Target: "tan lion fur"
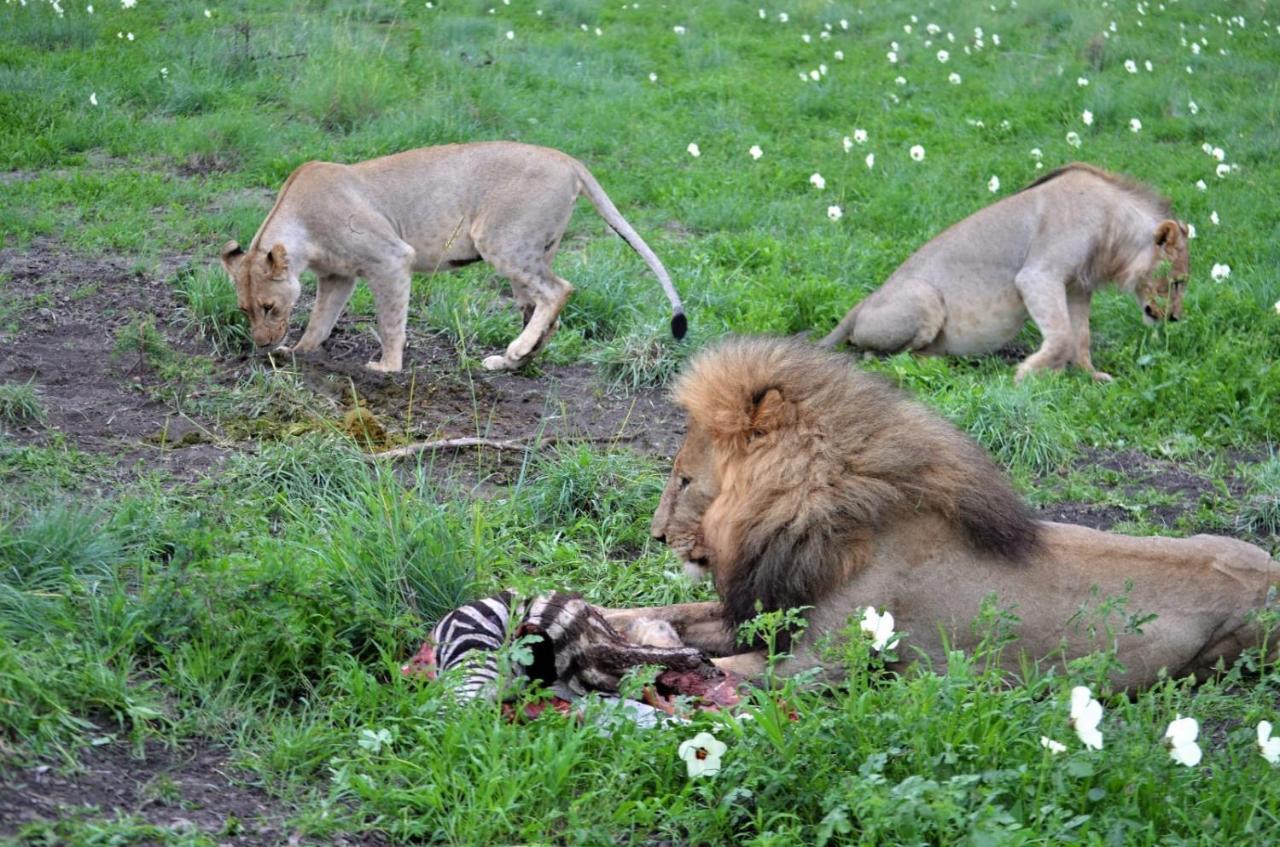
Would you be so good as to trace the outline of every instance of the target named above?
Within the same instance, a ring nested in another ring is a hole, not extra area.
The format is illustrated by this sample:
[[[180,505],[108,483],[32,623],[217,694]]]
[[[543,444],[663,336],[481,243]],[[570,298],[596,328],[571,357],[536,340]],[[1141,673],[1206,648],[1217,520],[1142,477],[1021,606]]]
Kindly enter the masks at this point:
[[[1036,369],[1056,369],[1074,363],[1101,381],[1111,377],[1093,367],[1090,349],[1089,317],[1092,294],[1110,281],[1136,298],[1147,322],[1180,319],[1189,263],[1186,226],[1171,218],[1170,203],[1146,186],[1087,164],[1075,163],[1056,170],[948,228],[909,257],[882,286],[853,308],[819,346],[830,348],[846,341],[858,348],[891,353],[907,349],[927,354],[971,355],[995,351],[1015,337],[1030,316],[1043,334],[1042,346],[1016,369],[1019,380]]]
[[[1116,685],[1134,689],[1153,683],[1162,668],[1174,675],[1206,675],[1220,660],[1230,661],[1262,636],[1250,617],[1280,582],[1280,566],[1261,549],[1236,539],[1202,535],[1186,538],[1136,538],[1069,525],[1033,521],[1005,478],[975,442],[907,395],[853,368],[847,359],[789,340],[738,338],[699,354],[679,381],[674,395],[689,413],[689,431],[653,521],[653,536],[667,540],[687,562],[710,570],[722,602],[606,612],[613,625],[623,626],[636,617],[669,620],[687,645],[722,655],[733,651],[732,629],[755,613],[756,600],[767,610],[807,605],[808,630],[780,671],[789,674],[825,661],[815,643],[843,628],[868,605],[892,611],[905,638],[898,652],[906,662],[920,656],[941,670],[950,649],[974,650],[982,637],[970,627],[990,597],[1020,620],[1012,629],[1017,638],[999,657],[1006,670],[1017,671],[1027,662],[1056,663],[1113,645],[1125,670],[1115,675]],[[755,652],[719,660],[721,665],[747,674],[762,670],[762,657]],[[1130,625],[1154,614],[1136,633]]]
[[[546,344],[574,287],[553,273],[551,266],[578,196],[586,196],[606,222],[641,256],[660,281],[673,307],[672,331],[679,339],[687,326],[679,298],[661,261],[621,215],[586,167],[560,150],[510,142],[482,142],[422,148],[350,165],[321,162],[305,163],[291,174],[246,252],[233,240],[222,249],[222,262],[235,284],[239,306],[249,319],[253,340],[260,346],[281,344],[287,335],[289,317],[301,291],[299,275],[310,268],[318,277],[316,301],[306,331],[292,350],[301,354],[317,349],[329,336],[360,276],[373,290],[382,358],[367,364],[371,369],[392,372],[401,370],[412,272],[437,273],[484,260],[509,280],[526,326],[504,353],[484,360],[488,369],[516,369]]]

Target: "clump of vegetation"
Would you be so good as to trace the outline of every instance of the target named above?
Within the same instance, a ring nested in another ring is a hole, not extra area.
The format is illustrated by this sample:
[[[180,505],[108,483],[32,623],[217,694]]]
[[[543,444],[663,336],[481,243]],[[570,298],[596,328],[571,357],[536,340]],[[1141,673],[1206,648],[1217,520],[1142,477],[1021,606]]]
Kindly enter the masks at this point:
[[[17,426],[35,424],[43,424],[47,418],[47,410],[34,386],[33,380],[26,383],[8,383],[0,385],[0,425]]]
[[[246,319],[239,309],[234,288],[221,268],[189,266],[177,275],[174,282],[186,323],[210,343],[218,355],[226,356],[248,350],[251,346]]]
[[[1041,386],[1032,381],[1022,384],[998,381],[947,391],[935,400],[945,414],[975,437],[1004,466],[1038,475],[1048,474],[1060,468],[1073,457],[1079,438],[1059,409],[1056,401],[1059,390],[1052,386]]]
[[[586,358],[597,366],[602,376],[614,387],[631,391],[661,387],[670,383],[689,354],[692,343],[679,344],[670,337],[670,330],[662,326],[645,326],[611,339],[595,350],[589,352]]]
[[[1280,536],[1280,456],[1274,456],[1267,460],[1249,469],[1247,475],[1251,482],[1249,495],[1242,505],[1236,520],[1237,530],[1260,536]]]

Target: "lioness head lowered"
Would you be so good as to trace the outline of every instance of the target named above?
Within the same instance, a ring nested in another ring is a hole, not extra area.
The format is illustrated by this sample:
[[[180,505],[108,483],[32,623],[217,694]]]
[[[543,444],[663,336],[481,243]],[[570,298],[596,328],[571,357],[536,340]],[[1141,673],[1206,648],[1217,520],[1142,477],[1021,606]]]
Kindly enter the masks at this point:
[[[1182,302],[1189,274],[1189,258],[1187,240],[1189,232],[1185,224],[1171,219],[1165,219],[1158,225],[1154,234],[1149,268],[1139,279],[1134,289],[1135,297],[1143,310],[1144,321],[1150,326],[1162,320],[1179,321],[1182,316]]]
[[[287,335],[290,314],[300,294],[300,283],[296,276],[290,273],[289,260],[283,244],[276,244],[269,250],[254,247],[248,254],[234,241],[230,241],[222,248],[221,259],[236,288],[238,307],[249,319],[251,336],[255,344],[264,347],[282,343]]]

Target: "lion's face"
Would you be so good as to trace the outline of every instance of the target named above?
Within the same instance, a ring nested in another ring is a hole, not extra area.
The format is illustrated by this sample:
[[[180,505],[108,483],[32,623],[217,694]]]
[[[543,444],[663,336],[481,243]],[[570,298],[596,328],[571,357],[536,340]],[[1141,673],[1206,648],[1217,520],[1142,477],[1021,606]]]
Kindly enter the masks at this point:
[[[1179,321],[1182,316],[1182,302],[1189,274],[1188,229],[1183,223],[1172,220],[1164,220],[1157,228],[1153,243],[1150,270],[1139,282],[1135,289],[1135,296],[1143,310],[1144,321],[1150,326],[1162,320]]]
[[[696,582],[710,574],[710,552],[706,545],[701,528],[702,518],[719,491],[710,436],[703,427],[691,420],[688,434],[675,459],[673,469],[651,523],[651,533],[654,538],[668,544],[683,560],[686,574]]]
[[[277,244],[269,251],[258,249],[246,254],[233,240],[225,246],[221,256],[223,264],[236,287],[238,306],[249,320],[251,337],[256,345],[262,347],[280,344],[284,340],[288,330],[289,317],[300,292],[300,285],[296,277],[290,273],[288,259],[283,245]]]

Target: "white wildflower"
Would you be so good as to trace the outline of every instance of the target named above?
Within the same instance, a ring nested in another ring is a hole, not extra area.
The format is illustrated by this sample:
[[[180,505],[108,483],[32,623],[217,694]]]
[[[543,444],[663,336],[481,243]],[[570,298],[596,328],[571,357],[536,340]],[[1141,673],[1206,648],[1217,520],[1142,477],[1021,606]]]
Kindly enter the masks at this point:
[[[1231,269],[1229,265],[1216,263],[1212,266],[1210,274],[1212,279],[1216,282],[1220,282],[1228,278],[1231,273]]]
[[[824,179],[820,173],[816,172],[809,177],[809,181],[817,190],[823,190],[826,184]]]
[[[1210,220],[1212,224],[1216,226],[1220,224],[1220,220],[1217,212],[1215,210],[1210,213]]]
[[[763,156],[763,151],[759,145],[752,145],[748,152],[752,159],[757,160]]]
[[[1194,224],[1188,223],[1188,234],[1187,236],[1188,240],[1192,240],[1196,238],[1196,228]]]
[[[1066,135],[1066,141],[1068,145],[1074,148],[1079,148],[1081,145],[1081,139],[1077,132],[1069,131]]]
[[[1216,176],[1221,179],[1231,172],[1231,166],[1225,163],[1219,163],[1215,169]]]
[[[1092,111],[1085,109],[1081,116],[1082,122],[1087,126],[1091,126],[1093,123],[1093,119],[1094,117]]]
[[[960,85],[962,81],[961,76],[955,72],[951,72],[948,77],[949,82],[954,85]]]
[[[896,64],[898,60],[898,54],[892,50],[886,53],[886,57],[889,63]]]
[[[1086,747],[1096,750],[1102,749],[1103,743],[1102,735],[1098,728],[1103,712],[1101,704],[1092,697],[1090,689],[1084,686],[1076,686],[1071,690],[1070,713],[1070,722],[1075,730],[1079,739]]]
[[[121,9],[127,10],[135,8],[137,4],[137,0],[121,0]]]
[[[658,75],[654,72],[649,72],[648,78],[651,83],[658,83]]]
[[[1045,736],[1040,736],[1040,745],[1055,755],[1066,750],[1066,746],[1057,741]]]
[[[837,50],[833,52],[833,57],[838,61],[843,61],[845,58],[845,53],[841,50]]]
[[[912,146],[909,151],[910,157],[915,161],[919,162],[924,160],[925,156],[925,148],[921,145],[917,144]]]
[[[992,175],[987,185],[989,192],[996,193],[1000,190],[1000,181],[998,176]]]
[[[1124,63],[1124,67],[1126,71],[1132,74],[1137,73],[1137,67],[1135,61],[1132,59],[1127,59]]]
[[[866,130],[861,128],[855,128],[853,135],[853,140],[858,144],[864,144],[868,139],[868,134]]]
[[[938,50],[936,56],[937,60],[941,63],[945,63],[949,60],[950,56],[949,52],[946,50]]]
[[[1175,720],[1169,724],[1164,737],[1170,747],[1170,756],[1176,762],[1188,767],[1194,767],[1201,761],[1202,752],[1196,741],[1199,729],[1198,723],[1194,718],[1177,715]]]
[[[95,107],[99,105],[97,97],[95,92],[91,92],[88,99],[91,105]]]
[[[678,35],[682,36],[686,34],[686,28],[681,25],[674,25],[673,28],[673,32]]]
[[[506,31],[505,36],[508,40],[514,40],[515,36],[514,31]]]
[[[1043,153],[1040,148],[1032,148],[1029,155],[1034,160],[1038,162],[1042,160],[1043,156]]]
[[[1225,160],[1225,151],[1220,147],[1213,147],[1207,151],[1207,152],[1214,157],[1217,161],[1222,162]]]
[[[895,84],[902,86],[906,85],[907,81],[905,77],[901,76],[897,76],[895,79]]]
[[[842,209],[837,205],[832,205],[827,208],[827,215],[830,220],[837,221],[842,217]]]
[[[1145,70],[1149,72],[1153,72],[1153,64],[1150,60],[1146,60],[1144,63]]]
[[[1079,87],[1086,87],[1090,84],[1088,79],[1084,77],[1078,77],[1076,82]]]
[[[1199,179],[1195,184],[1195,186],[1198,190],[1203,191],[1207,190],[1207,185],[1203,179]]]
[[[886,650],[891,650],[896,647],[900,639],[894,634],[894,619],[890,611],[886,610],[881,614],[877,614],[874,607],[867,606],[860,623],[860,628],[872,637],[872,649],[878,652]]]
[[[789,21],[789,17],[788,13],[784,12],[780,12],[777,19],[781,23],[786,23]]]
[[[821,76],[820,72],[817,70],[810,70],[808,76],[814,81],[820,80]]]
[[[1132,118],[1129,123],[1129,126],[1132,132],[1136,133],[1141,131],[1142,127],[1142,124],[1140,120],[1136,118]]]
[[[1188,102],[1188,109],[1191,115],[1197,115],[1199,112],[1199,106],[1193,99]]]
[[[875,153],[869,153],[865,158],[865,164],[868,169],[873,169],[875,162]]]
[[[686,762],[688,776],[692,778],[703,776],[714,776],[720,771],[721,759],[727,749],[726,745],[707,732],[700,732],[691,739],[681,743],[678,748],[678,757]]]

